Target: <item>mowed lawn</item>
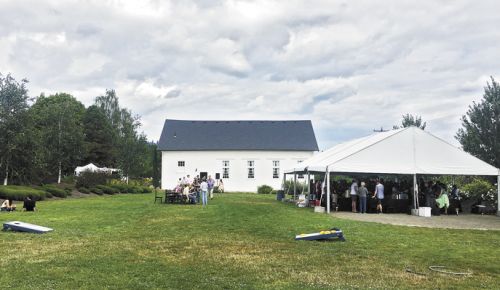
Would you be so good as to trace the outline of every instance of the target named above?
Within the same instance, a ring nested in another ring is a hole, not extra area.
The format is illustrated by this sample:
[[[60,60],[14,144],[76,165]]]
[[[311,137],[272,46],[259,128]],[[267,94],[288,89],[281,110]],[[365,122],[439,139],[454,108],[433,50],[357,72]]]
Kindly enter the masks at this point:
[[[42,235],[10,232],[0,232],[0,288],[61,289],[85,288],[90,289],[134,289],[157,288],[184,289],[299,289],[308,288],[443,289],[448,288],[481,289],[498,289],[500,282],[500,232],[414,228],[341,220],[275,201],[274,197],[251,194],[226,194],[215,198],[205,210],[200,206],[153,204],[153,195],[126,195],[121,195],[39,202],[40,212],[0,213],[0,222],[18,220],[55,228],[54,232]],[[294,241],[294,235],[334,227],[340,227],[345,233],[347,242],[322,242]],[[456,270],[474,272],[470,277],[457,277],[431,272],[426,268],[431,265],[443,265]],[[404,272],[407,265],[428,275],[422,276]]]

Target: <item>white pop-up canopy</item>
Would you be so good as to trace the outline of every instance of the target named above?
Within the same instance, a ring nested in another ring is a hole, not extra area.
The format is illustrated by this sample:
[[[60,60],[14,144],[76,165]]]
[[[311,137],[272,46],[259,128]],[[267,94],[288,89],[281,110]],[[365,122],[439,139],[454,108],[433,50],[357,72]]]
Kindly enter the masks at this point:
[[[103,167],[104,168],[100,168],[93,164],[94,163],[90,163],[84,166],[80,166],[76,167],[75,171],[75,175],[78,176],[83,172],[104,172],[110,174],[114,172],[118,172],[120,170],[119,169]]]
[[[299,164],[294,168],[288,169],[284,173],[305,172],[356,173],[397,174],[410,174],[416,176],[416,174],[453,175],[498,176],[500,184],[500,170],[439,138],[417,127],[410,127],[391,131],[378,133],[337,145],[310,158]],[[498,211],[500,212],[500,202]]]

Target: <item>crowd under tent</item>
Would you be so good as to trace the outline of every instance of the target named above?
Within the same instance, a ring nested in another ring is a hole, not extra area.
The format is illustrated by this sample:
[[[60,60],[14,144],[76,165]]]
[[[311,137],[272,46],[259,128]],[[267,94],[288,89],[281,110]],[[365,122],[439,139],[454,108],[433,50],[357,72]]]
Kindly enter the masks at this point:
[[[292,168],[285,171],[285,181],[287,174],[293,174],[295,182],[297,178],[297,174],[324,173],[326,177],[326,183],[330,184],[331,175],[366,174],[393,175],[413,175],[413,208],[418,208],[417,196],[417,175],[432,175],[437,176],[441,175],[492,176],[497,176],[498,196],[500,200],[500,170],[439,138],[417,127],[408,127],[400,129],[377,133],[340,144],[317,154]],[[330,212],[330,186],[327,186],[327,212]],[[500,213],[500,202],[498,202],[497,213]],[[307,178],[308,184],[311,179]]]

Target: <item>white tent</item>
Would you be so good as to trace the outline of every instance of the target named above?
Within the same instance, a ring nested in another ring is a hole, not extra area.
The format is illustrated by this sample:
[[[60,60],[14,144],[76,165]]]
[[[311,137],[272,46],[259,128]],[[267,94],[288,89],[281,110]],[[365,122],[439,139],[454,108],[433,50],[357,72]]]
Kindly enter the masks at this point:
[[[337,145],[310,158],[299,164],[294,168],[285,171],[286,173],[305,172],[356,173],[401,174],[410,174],[414,176],[414,183],[416,183],[416,174],[498,176],[499,186],[498,190],[500,199],[500,170],[473,156],[437,137],[417,127],[410,127],[401,129],[378,133]],[[500,202],[498,210],[500,213]]]
[[[83,172],[97,172],[99,169],[99,167],[98,167],[92,163],[87,164],[89,165],[82,166],[78,166],[75,170],[75,175],[78,176]]]
[[[78,176],[83,172],[104,172],[108,174],[112,174],[114,172],[118,172],[119,170],[120,169],[109,168],[105,167],[101,168],[98,167],[92,163],[88,163],[90,164],[84,166],[80,166],[75,169],[75,175]]]

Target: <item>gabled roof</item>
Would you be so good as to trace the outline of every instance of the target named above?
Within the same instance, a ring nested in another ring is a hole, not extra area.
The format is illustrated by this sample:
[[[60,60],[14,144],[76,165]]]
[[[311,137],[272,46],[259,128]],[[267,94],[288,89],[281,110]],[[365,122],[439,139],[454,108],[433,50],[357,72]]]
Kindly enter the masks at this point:
[[[306,160],[288,171],[326,171],[326,166],[331,172],[360,173],[414,174],[459,175],[500,175],[500,170],[433,135],[428,132],[416,127],[410,127],[374,134],[337,145]]]
[[[213,150],[256,150],[279,151],[318,151],[318,147],[311,121],[307,120],[287,121],[205,121],[175,120],[167,119],[164,124],[163,130],[158,145],[158,150],[165,151],[190,151]]]

